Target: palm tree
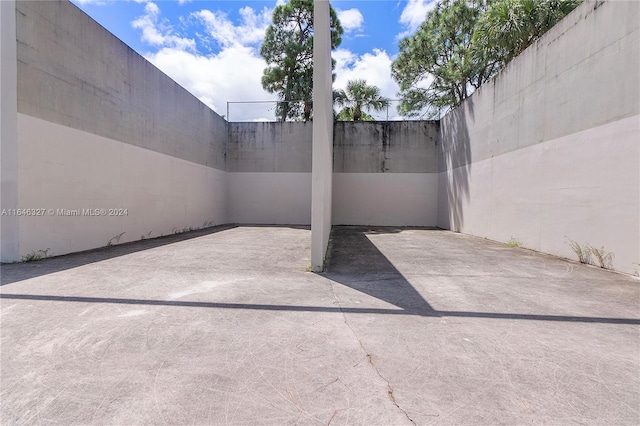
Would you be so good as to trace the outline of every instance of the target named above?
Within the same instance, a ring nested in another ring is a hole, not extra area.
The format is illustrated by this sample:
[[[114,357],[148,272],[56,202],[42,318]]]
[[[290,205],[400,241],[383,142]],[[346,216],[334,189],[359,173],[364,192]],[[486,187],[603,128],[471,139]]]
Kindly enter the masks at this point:
[[[491,4],[479,21],[473,36],[473,41],[476,48],[497,59],[503,66],[523,51],[546,32],[584,0],[499,0]]]
[[[380,95],[380,89],[375,86],[370,86],[366,84],[366,80],[362,79],[348,81],[346,92],[343,90],[336,90],[334,93],[334,100],[337,105],[345,107],[338,116],[353,116],[353,121],[360,121],[363,117],[363,109],[367,110],[382,111],[389,105],[389,100]]]
[[[335,116],[335,120],[340,121],[354,121],[354,109],[350,107],[345,107],[340,110]],[[375,121],[375,118],[363,111],[359,121]]]

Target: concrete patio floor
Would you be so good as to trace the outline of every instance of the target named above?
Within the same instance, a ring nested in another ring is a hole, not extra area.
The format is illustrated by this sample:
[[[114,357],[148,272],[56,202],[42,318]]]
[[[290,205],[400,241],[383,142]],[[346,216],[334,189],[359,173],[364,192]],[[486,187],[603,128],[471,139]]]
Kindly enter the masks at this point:
[[[310,232],[306,227],[217,227],[215,228],[23,264],[2,265],[1,324],[1,424],[81,424],[348,425],[450,424],[455,425],[538,424],[640,424],[640,279],[472,237],[441,230],[400,228],[334,227],[328,272],[321,274],[308,273]]]

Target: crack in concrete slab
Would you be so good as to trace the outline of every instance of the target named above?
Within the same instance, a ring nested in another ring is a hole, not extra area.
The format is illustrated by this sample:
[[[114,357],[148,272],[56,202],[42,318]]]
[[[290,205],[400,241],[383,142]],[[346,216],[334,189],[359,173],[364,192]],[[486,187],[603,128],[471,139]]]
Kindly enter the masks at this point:
[[[415,425],[417,424],[409,415],[406,410],[401,407],[396,400],[394,395],[394,391],[389,380],[384,377],[377,366],[375,364],[373,360],[373,355],[367,351],[358,335],[348,322],[346,315],[342,307],[342,305],[335,292],[332,281],[329,283],[333,297],[339,308],[342,314],[344,322],[347,326],[353,335],[364,353],[368,363],[376,373],[387,385],[387,394],[390,400],[405,416],[411,423]]]

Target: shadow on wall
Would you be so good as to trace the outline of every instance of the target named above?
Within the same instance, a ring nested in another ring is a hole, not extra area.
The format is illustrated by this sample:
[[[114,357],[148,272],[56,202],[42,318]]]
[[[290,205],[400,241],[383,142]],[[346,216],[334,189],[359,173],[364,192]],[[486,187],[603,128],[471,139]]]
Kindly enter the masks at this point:
[[[440,152],[440,163],[439,168],[441,181],[439,191],[446,191],[446,199],[439,197],[440,210],[438,221],[439,226],[457,232],[462,231],[464,224],[464,216],[463,205],[470,200],[469,178],[472,161],[470,145],[470,137],[468,128],[467,119],[474,120],[474,101],[471,97],[461,105],[449,112],[440,122],[441,147]]]

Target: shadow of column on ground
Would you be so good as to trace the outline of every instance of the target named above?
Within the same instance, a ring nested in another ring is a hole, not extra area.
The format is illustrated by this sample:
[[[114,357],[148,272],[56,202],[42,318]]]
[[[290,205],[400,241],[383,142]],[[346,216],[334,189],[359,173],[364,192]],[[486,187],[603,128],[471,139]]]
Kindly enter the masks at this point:
[[[387,233],[400,232],[401,228],[349,226],[334,226],[332,232],[328,261],[326,271],[322,274],[328,279],[403,309],[408,314],[428,315],[434,313],[433,308],[378,249],[366,235],[376,233]]]

